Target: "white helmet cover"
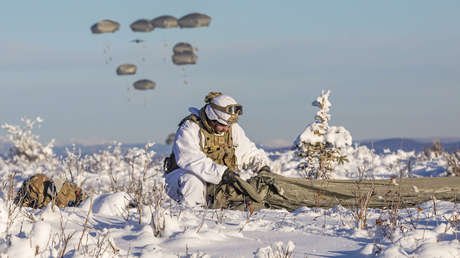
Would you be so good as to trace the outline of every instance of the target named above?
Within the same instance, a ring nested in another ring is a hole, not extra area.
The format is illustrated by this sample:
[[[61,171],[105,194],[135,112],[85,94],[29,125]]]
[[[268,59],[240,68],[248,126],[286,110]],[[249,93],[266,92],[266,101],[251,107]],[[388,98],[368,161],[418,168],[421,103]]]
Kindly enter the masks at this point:
[[[205,108],[205,112],[207,116],[210,120],[215,120],[222,124],[226,125],[230,125],[229,124],[228,120],[230,119],[232,115],[219,110],[213,108],[208,103]],[[210,102],[221,107],[225,107],[229,105],[234,105],[238,104],[235,99],[227,95],[221,95],[214,97]]]

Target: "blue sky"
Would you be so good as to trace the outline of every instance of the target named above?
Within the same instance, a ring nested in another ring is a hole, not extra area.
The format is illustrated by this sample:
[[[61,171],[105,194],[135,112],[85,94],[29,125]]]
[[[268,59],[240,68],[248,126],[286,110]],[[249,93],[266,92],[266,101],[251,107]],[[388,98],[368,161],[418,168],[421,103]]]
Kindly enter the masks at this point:
[[[0,123],[19,124],[21,117],[43,117],[44,123],[37,132],[44,141],[54,138],[58,143],[79,142],[93,143],[116,140],[127,143],[152,141],[163,142],[168,134],[175,131],[178,121],[187,114],[188,106],[201,106],[208,91],[215,90],[230,94],[245,106],[245,113],[240,120],[249,137],[259,143],[272,144],[276,142],[289,143],[312,121],[317,109],[310,104],[324,89],[331,89],[332,115],[331,125],[345,126],[355,139],[398,137],[460,137],[460,1],[454,1],[236,1],[153,1],[60,1],[45,1],[10,1],[3,4],[0,13],[1,34],[0,49]],[[130,32],[129,24],[139,18],[151,19],[164,14],[180,17],[191,12],[202,12],[213,17],[209,28],[158,30],[148,33]],[[198,48],[198,65],[178,68],[171,63],[172,45],[184,40]],[[106,18],[120,21],[121,29],[113,34],[91,35],[89,27],[97,21]],[[138,75],[131,77],[116,77],[115,70],[118,65],[127,62],[138,64]],[[134,81],[143,78],[154,80],[158,88],[148,92],[133,91],[131,85]],[[137,38],[144,39],[146,43],[136,44],[128,41]]]

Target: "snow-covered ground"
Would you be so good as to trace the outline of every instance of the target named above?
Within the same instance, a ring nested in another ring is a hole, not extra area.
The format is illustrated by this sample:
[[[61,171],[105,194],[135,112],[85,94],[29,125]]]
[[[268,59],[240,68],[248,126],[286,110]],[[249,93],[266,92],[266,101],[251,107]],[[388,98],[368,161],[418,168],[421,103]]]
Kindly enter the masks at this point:
[[[57,257],[63,255],[67,257],[315,257],[361,257],[378,255],[384,257],[459,257],[460,210],[457,204],[440,201],[424,203],[418,208],[402,209],[397,211],[373,209],[369,210],[366,229],[358,229],[354,211],[339,206],[329,209],[304,207],[292,212],[281,210],[263,210],[250,215],[245,212],[225,210],[192,209],[183,207],[168,198],[162,190],[163,179],[160,164],[153,153],[147,145],[145,149],[131,149],[126,153],[121,153],[119,143],[103,152],[81,157],[76,150],[63,161],[52,157],[33,162],[18,158],[0,159],[0,173],[4,187],[1,193],[0,206],[0,252],[3,257]],[[365,171],[366,177],[383,178],[394,176],[446,176],[446,159],[442,156],[433,156],[401,151],[377,155],[365,147],[348,148],[349,162],[336,168],[333,178],[357,178],[360,171]],[[14,175],[13,189],[17,189],[23,180],[38,171],[53,177],[65,175],[82,185],[91,197],[80,206],[61,209],[50,206],[42,210],[34,210],[30,208],[17,209],[8,198],[9,175]],[[269,152],[275,173],[296,177],[304,176],[296,167],[299,162],[293,151]],[[136,199],[133,192],[139,184],[143,184],[144,204],[139,208],[131,205]]]
[[[358,220],[360,209],[337,206],[329,209],[313,207],[303,207],[291,212],[284,210],[262,210],[251,214],[247,212],[184,207],[169,198],[165,193],[161,156],[155,153],[153,144],[146,144],[144,148],[123,148],[121,143],[116,143],[94,154],[82,155],[78,148],[67,149],[67,153],[61,159],[55,156],[53,143],[41,144],[32,132],[33,125],[42,121],[38,118],[34,120],[24,119],[25,127],[3,124],[12,147],[7,153],[0,153],[0,174],[2,185],[0,193],[0,257],[231,257],[365,257],[370,256],[393,257],[460,257],[460,208],[457,203],[434,200],[412,208],[366,209],[367,213]],[[331,105],[324,96],[315,103],[322,108],[317,115],[317,122],[307,126],[298,139],[315,144],[327,139],[329,147],[339,147],[340,155],[346,156],[347,162],[335,165],[333,170],[328,172],[330,178],[343,179],[409,177],[434,177],[458,175],[460,153],[450,154],[434,149],[421,153],[387,150],[379,155],[365,146],[352,146],[350,133],[342,127],[330,127],[326,124],[330,116],[324,111]],[[54,179],[66,179],[79,184],[90,197],[78,207],[60,208],[50,205],[40,210],[17,207],[13,202],[14,194],[25,179],[37,173],[43,173]],[[294,150],[268,151],[273,172],[290,177],[306,177],[305,170],[298,168],[306,157],[300,157]],[[249,178],[253,172],[243,170],[242,177]],[[322,131],[321,135],[316,135],[314,131]]]

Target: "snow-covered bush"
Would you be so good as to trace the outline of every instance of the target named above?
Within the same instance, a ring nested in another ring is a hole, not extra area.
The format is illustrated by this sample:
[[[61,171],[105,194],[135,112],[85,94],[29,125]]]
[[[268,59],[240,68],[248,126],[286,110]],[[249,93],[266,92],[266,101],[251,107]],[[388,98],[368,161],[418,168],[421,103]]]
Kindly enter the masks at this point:
[[[121,192],[125,193],[129,200],[129,207],[136,208],[137,212],[135,216],[140,224],[144,219],[145,215],[151,211],[155,216],[157,225],[162,218],[160,215],[164,214],[162,206],[166,198],[166,194],[164,190],[164,181],[161,166],[154,158],[156,154],[151,148],[154,144],[149,142],[142,148],[131,148],[124,152],[122,150],[122,143],[115,142],[102,151],[82,158],[78,158],[78,153],[67,157],[69,171],[77,172],[82,170],[86,171],[84,179],[89,183],[84,184],[84,188],[95,193],[117,192]],[[126,220],[130,215],[126,206]]]
[[[325,179],[329,178],[331,173],[337,165],[342,164],[348,160],[343,150],[347,147],[351,146],[352,142],[351,134],[343,127],[329,126],[329,121],[331,117],[329,113],[331,105],[328,99],[331,91],[322,91],[322,94],[311,105],[320,108],[315,117],[315,121],[307,126],[303,132],[298,137],[295,142],[296,150],[296,155],[304,160],[300,163],[299,168],[304,171],[307,177],[316,179],[320,178]]]
[[[420,160],[429,162],[433,160],[438,160],[444,163],[445,171],[449,176],[460,176],[460,150],[455,151],[450,153],[447,151],[445,151],[440,141],[436,139],[432,145],[424,150],[422,154],[418,155]]]
[[[38,141],[39,137],[31,132],[36,124],[38,127],[43,120],[39,116],[33,120],[26,118],[21,118],[21,121],[26,125],[22,126],[11,125],[6,123],[2,125],[2,128],[6,130],[8,134],[7,137],[13,145],[10,149],[10,157],[16,157],[27,160],[32,162],[35,161],[49,160],[53,158],[53,152],[54,140],[51,140],[47,145],[43,145]]]
[[[98,174],[108,174],[112,177],[126,170],[125,164],[121,149],[122,143],[118,142],[114,142],[113,144],[109,146],[104,150],[100,152],[87,156],[85,161],[83,165],[88,172]],[[111,183],[117,183],[116,178],[113,178],[114,182]]]
[[[447,160],[448,165],[447,169],[447,173],[450,175],[456,176],[460,176],[460,151],[457,151],[457,152],[449,154],[450,153],[445,153],[445,156]]]
[[[426,160],[430,160],[438,158],[445,160],[446,164],[446,171],[448,175],[453,176],[460,176],[460,151],[458,151],[450,153],[444,150],[443,146],[439,140],[433,142],[432,146],[424,150],[424,157],[422,157]]]
[[[288,241],[284,246],[283,242],[279,241],[272,244],[271,246],[260,248],[256,251],[254,257],[257,258],[288,258],[293,257],[293,253],[295,248],[295,244],[291,241]]]
[[[269,210],[262,210],[250,216],[238,211],[209,210],[201,208],[191,209],[177,204],[165,194],[161,164],[148,144],[144,147],[124,150],[121,143],[115,143],[104,150],[90,155],[84,155],[74,147],[69,148],[65,157],[39,155],[34,159],[30,159],[20,152],[0,156],[0,179],[3,183],[0,193],[0,257],[125,257],[138,256],[161,257],[210,257],[219,256],[294,257],[302,254],[327,255],[334,252],[360,256],[356,251],[359,246],[367,244],[361,253],[365,255],[431,257],[459,257],[460,214],[458,204],[436,201],[425,203],[416,208],[402,209],[399,202],[389,202],[397,198],[397,191],[388,197],[387,209],[366,209],[367,192],[359,193],[360,187],[356,185],[357,210],[348,209],[338,206],[328,210],[304,207],[293,212]],[[396,175],[420,177],[445,176],[453,173],[448,169],[449,161],[445,154],[433,155],[424,159],[423,153],[407,152],[401,150],[379,154],[364,146],[349,147],[347,138],[332,133],[329,126],[325,134],[319,138],[323,141],[335,142],[335,146],[344,146],[340,153],[350,161],[336,166],[330,175],[337,179],[373,179],[391,178]],[[51,177],[66,174],[68,179],[80,184],[92,197],[77,207],[58,209],[50,205],[41,210],[15,206],[11,197],[25,178],[36,173],[44,173]],[[293,150],[271,153],[277,168],[276,172],[286,176],[303,177],[302,171],[296,170],[299,160]],[[295,244],[287,241],[300,235],[318,236]],[[267,242],[266,234],[271,234],[271,240],[274,244],[257,249],[262,241]],[[355,230],[357,217],[358,223],[364,230]],[[38,142],[38,138],[29,132],[29,136]],[[50,145],[47,152],[53,153]],[[317,137],[313,132],[310,138]],[[457,162],[460,153],[455,156]],[[41,153],[37,151],[27,153]]]
[[[39,142],[39,137],[33,133],[33,129],[39,126],[43,120],[38,117],[34,119],[21,118],[24,125],[13,125],[5,123],[1,127],[6,130],[7,134],[6,137],[10,143],[9,151],[2,161],[4,168],[0,168],[4,171],[0,176],[3,182],[5,182],[9,176],[14,175],[15,180],[14,184],[21,182],[15,181],[19,179],[24,180],[30,176],[37,173],[44,173],[48,175],[62,173],[58,158],[53,154],[54,139],[45,145]]]
[[[424,150],[424,153],[427,158],[436,157],[440,156],[444,152],[443,147],[440,141],[438,140],[437,140],[433,142],[432,146],[429,147]]]

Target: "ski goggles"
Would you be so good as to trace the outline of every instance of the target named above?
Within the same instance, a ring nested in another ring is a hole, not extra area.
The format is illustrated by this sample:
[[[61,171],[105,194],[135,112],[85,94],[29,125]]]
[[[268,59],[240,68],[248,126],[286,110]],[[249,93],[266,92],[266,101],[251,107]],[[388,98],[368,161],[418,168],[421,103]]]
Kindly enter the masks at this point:
[[[239,104],[234,104],[228,105],[224,107],[218,105],[211,102],[210,104],[213,109],[221,111],[231,115],[242,115],[243,113],[243,106]]]

